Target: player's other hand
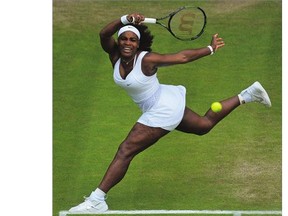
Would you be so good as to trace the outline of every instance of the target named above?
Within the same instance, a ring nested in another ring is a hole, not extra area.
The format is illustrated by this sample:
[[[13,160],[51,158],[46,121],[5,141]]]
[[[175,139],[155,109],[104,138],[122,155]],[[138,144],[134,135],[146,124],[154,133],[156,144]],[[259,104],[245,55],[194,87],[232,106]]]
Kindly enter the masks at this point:
[[[136,25],[142,24],[140,23],[143,22],[145,18],[144,15],[137,13],[134,13],[127,15],[127,20],[132,23]]]
[[[220,37],[219,37],[218,33],[214,34],[212,37],[211,44],[210,44],[212,47],[215,53],[219,48],[220,48],[224,46],[225,45],[224,40]]]

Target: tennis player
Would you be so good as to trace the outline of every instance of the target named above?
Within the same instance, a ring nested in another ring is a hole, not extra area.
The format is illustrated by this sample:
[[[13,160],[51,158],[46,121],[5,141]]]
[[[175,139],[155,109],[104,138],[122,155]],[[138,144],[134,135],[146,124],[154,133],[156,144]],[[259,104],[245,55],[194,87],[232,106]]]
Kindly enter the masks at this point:
[[[183,50],[173,54],[160,54],[151,51],[153,37],[147,27],[141,24],[145,17],[137,13],[133,13],[122,17],[110,23],[100,31],[100,36],[102,48],[109,54],[109,58],[114,69],[113,77],[116,84],[126,90],[128,94],[139,107],[143,113],[133,127],[126,138],[120,145],[116,154],[98,187],[84,202],[70,209],[70,213],[101,212],[108,210],[105,198],[109,190],[123,179],[133,158],[139,153],[145,150],[171,131],[175,129],[187,133],[199,135],[203,135],[207,133],[220,121],[241,104],[245,104],[251,102],[258,102],[270,107],[271,103],[268,95],[259,82],[256,82],[239,94],[225,100],[221,101],[222,109],[219,113],[214,113],[210,108],[204,116],[200,116],[187,107],[185,103],[185,95],[186,91],[185,87],[181,86],[168,85],[160,84],[157,78],[157,72],[160,67],[189,63],[203,57],[211,55],[224,46],[224,41],[216,34],[212,36],[211,42],[208,46],[200,48]],[[113,39],[113,34],[117,34],[117,40]],[[134,25],[130,25],[130,21],[134,21]]]

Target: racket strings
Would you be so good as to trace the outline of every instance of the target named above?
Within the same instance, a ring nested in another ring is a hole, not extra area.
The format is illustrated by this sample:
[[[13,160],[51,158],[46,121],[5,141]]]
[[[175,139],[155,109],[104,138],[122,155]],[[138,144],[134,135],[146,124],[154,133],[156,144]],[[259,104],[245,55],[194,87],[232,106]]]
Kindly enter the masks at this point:
[[[171,19],[169,23],[169,26],[171,31],[174,35],[180,39],[185,40],[193,39],[199,37],[202,32],[205,26],[205,17],[202,12],[202,11],[196,8],[189,8],[182,10],[175,14]]]

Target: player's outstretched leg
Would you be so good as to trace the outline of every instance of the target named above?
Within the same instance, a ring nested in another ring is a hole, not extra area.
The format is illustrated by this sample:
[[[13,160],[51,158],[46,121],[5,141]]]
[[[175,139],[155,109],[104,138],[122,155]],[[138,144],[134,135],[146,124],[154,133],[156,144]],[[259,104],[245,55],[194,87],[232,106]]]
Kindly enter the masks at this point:
[[[203,135],[208,133],[214,126],[228,115],[236,108],[240,105],[245,103],[256,102],[261,103],[268,107],[271,107],[271,102],[269,97],[267,93],[260,83],[257,81],[240,93],[240,94],[225,100],[221,101],[222,109],[220,112],[215,113],[210,109],[206,112],[204,116],[199,115],[187,107],[185,108],[184,117],[179,125],[176,129],[187,133],[191,133],[199,135]]]
[[[96,190],[92,192],[90,196],[86,198],[84,202],[74,207],[69,210],[70,213],[100,213],[104,212],[108,210],[108,206],[105,200],[106,194],[110,189],[122,180],[125,175],[132,160],[135,156],[149,147],[158,141],[162,137],[170,132],[160,128],[155,128],[144,125],[137,122],[131,130],[126,139],[121,143],[115,156],[102,180],[100,184]]]

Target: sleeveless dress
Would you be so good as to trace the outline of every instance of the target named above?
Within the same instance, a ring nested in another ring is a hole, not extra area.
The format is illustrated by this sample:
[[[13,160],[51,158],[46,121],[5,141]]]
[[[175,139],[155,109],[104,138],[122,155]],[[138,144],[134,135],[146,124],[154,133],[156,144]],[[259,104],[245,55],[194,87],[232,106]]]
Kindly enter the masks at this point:
[[[139,54],[138,58],[134,57],[134,66],[132,71],[127,75],[126,79],[123,79],[120,74],[120,60],[119,58],[114,67],[114,72],[113,77],[116,84],[125,89],[128,94],[132,99],[139,107],[143,113],[137,122],[152,127],[159,127],[164,129],[170,131],[174,130],[180,123],[183,117],[186,103],[185,99],[186,95],[186,91],[185,87],[181,86],[168,85],[160,84],[157,77],[157,73],[151,76],[147,76],[143,73],[141,68],[142,62],[143,57],[148,53],[143,51]]]

